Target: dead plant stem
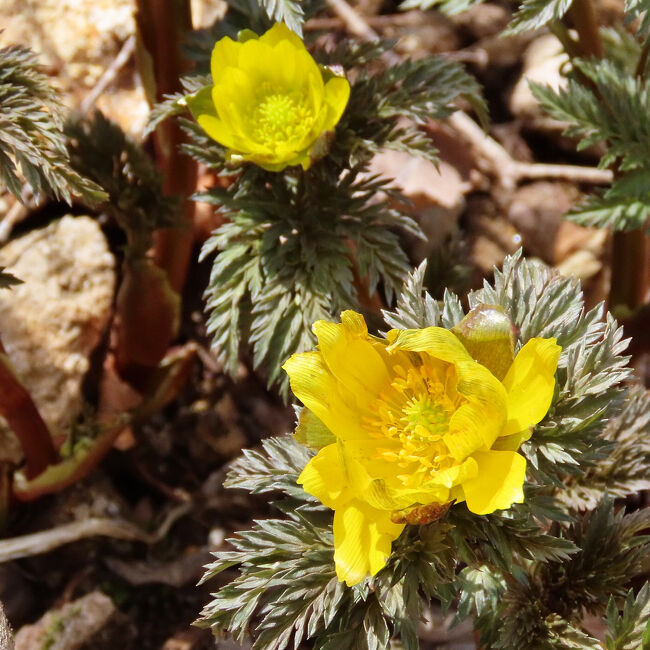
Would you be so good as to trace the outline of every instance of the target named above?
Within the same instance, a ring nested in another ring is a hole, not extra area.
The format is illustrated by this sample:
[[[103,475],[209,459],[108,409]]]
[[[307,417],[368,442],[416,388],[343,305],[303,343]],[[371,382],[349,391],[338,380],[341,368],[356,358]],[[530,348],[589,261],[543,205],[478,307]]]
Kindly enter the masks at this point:
[[[500,143],[486,133],[478,124],[462,111],[456,111],[448,120],[449,124],[464,138],[487,165],[491,174],[495,176],[502,188],[512,190],[522,181],[528,179],[555,178],[579,183],[610,184],[613,177],[611,171],[573,165],[558,165],[538,163],[529,163],[515,160]],[[378,40],[379,36],[363,17],[344,0],[328,0],[329,6],[347,28],[348,32],[365,40]],[[399,61],[399,57],[391,50],[383,54],[386,62],[392,65]]]

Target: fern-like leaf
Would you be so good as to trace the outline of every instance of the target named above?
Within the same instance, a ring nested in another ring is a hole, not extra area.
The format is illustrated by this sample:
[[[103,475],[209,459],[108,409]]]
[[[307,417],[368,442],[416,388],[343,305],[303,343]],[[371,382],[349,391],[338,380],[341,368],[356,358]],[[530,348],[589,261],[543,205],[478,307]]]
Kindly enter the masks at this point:
[[[37,197],[48,193],[71,204],[73,197],[81,197],[85,202],[93,203],[107,198],[101,188],[71,167],[66,149],[62,128],[64,117],[61,101],[40,70],[35,55],[28,49],[17,45],[0,49],[0,180],[13,195],[20,200],[22,183],[19,170]]]

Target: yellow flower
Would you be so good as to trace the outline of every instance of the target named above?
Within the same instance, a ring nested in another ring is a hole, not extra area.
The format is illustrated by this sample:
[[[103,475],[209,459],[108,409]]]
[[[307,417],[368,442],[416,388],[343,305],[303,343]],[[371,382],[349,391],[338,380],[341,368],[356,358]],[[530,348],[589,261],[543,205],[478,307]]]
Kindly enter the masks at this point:
[[[227,37],[220,39],[212,50],[211,71],[214,85],[203,89],[187,99],[188,105],[200,125],[209,136],[227,148],[230,158],[250,161],[270,171],[279,171],[288,166],[300,165],[306,170],[322,148],[324,136],[333,129],[340,119],[349,99],[350,85],[346,79],[318,66],[298,36],[283,24],[277,23],[260,37],[247,30],[241,34],[238,42]]]
[[[468,341],[463,346],[463,328],[456,333],[439,327],[389,332],[386,340],[370,336],[362,316],[350,310],[342,313],[340,324],[318,320],[313,327],[319,343],[318,350],[294,355],[284,364],[293,391],[306,407],[296,434],[311,445],[306,430],[313,430],[321,451],[306,465],[297,482],[334,512],[334,556],[338,579],[352,586],[384,567],[392,545],[407,523],[423,523],[444,513],[451,501],[465,501],[471,513],[486,514],[522,501],[526,461],[516,450],[549,410],[555,385],[554,375],[561,349],[554,339],[534,338],[525,344],[514,359],[493,372],[474,359],[482,357],[484,363],[503,341]]]

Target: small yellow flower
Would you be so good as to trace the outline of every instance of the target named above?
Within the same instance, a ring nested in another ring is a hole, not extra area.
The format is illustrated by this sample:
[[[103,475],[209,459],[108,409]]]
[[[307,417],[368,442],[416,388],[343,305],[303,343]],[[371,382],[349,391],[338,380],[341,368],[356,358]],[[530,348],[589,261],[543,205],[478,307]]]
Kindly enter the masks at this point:
[[[277,23],[260,37],[247,30],[242,40],[237,42],[227,37],[220,39],[212,50],[211,65],[213,85],[188,98],[188,104],[197,121],[209,136],[227,148],[230,158],[250,161],[270,171],[280,171],[288,166],[301,165],[306,170],[322,146],[322,138],[335,127],[342,115],[350,96],[350,85],[346,79],[318,66],[298,36],[283,24]]]
[[[334,512],[334,556],[338,579],[352,586],[384,567],[392,545],[407,523],[422,523],[421,517],[441,516],[451,501],[466,501],[469,511],[484,515],[522,501],[526,461],[516,450],[549,410],[555,385],[554,375],[561,349],[554,339],[533,338],[528,343],[495,374],[472,357],[457,335],[440,327],[389,332],[386,340],[370,336],[362,316],[350,310],[342,313],[340,324],[318,320],[313,327],[319,343],[318,350],[294,355],[284,364],[293,391],[306,407],[297,433],[310,444],[305,428],[313,430],[321,451],[306,465],[297,482]]]

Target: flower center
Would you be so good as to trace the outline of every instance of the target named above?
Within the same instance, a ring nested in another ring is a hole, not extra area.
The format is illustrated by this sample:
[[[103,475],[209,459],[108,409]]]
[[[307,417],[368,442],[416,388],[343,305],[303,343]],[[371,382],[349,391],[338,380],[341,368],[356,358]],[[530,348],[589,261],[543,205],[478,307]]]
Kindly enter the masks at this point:
[[[442,438],[448,430],[450,418],[462,399],[455,391],[455,372],[452,366],[439,362],[424,360],[421,365],[412,365],[406,369],[399,366],[394,368],[395,376],[388,390],[379,396],[371,408],[372,415],[366,416],[364,423],[370,434],[389,443],[385,448],[378,440],[377,451],[379,458],[396,463],[407,471],[403,478],[408,484],[417,482],[416,474],[428,474],[446,468],[451,461],[448,449]]]
[[[405,431],[409,432],[412,436],[423,440],[438,438],[446,431],[449,421],[449,415],[434,394],[427,394],[410,398],[402,409],[404,426]],[[434,388],[442,388],[441,384],[436,384]]]
[[[302,138],[312,126],[313,120],[313,114],[305,96],[295,92],[280,92],[275,87],[262,87],[259,101],[253,109],[251,117],[253,138],[266,145],[288,142]]]

